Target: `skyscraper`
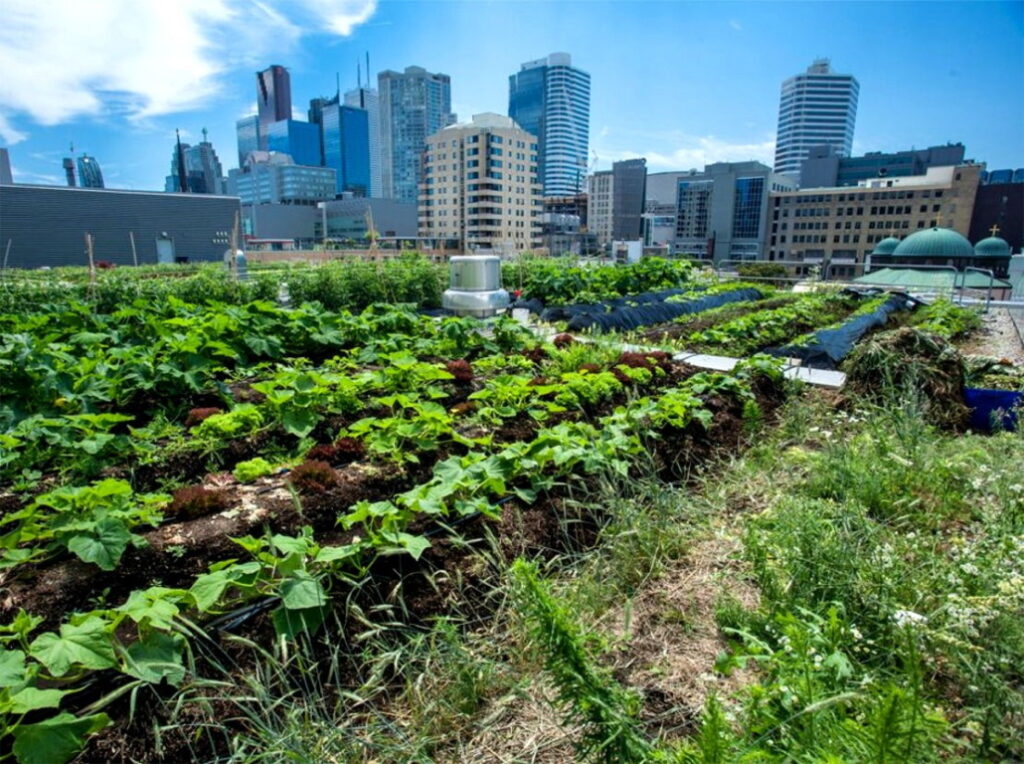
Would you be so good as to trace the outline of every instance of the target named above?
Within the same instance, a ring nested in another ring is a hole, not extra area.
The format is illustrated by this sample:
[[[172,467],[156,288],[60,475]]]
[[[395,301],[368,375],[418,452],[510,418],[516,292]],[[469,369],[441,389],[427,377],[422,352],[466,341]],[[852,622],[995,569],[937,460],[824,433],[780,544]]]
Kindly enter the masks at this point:
[[[538,174],[542,184],[544,196],[570,196],[580,192],[585,182],[589,147],[590,74],[571,66],[571,56],[566,53],[554,53],[544,58],[523,64],[519,73],[510,76],[509,116],[525,130],[539,139]]]
[[[834,73],[828,59],[816,59],[804,74],[799,74],[784,81],[781,90],[774,171],[795,177],[799,176],[803,160],[807,157],[809,148],[825,144],[832,146],[843,157],[851,154],[859,90],[859,84],[854,76]]]
[[[319,125],[292,119],[287,119],[271,123],[267,129],[267,150],[277,152],[289,154],[298,165],[309,166],[319,166],[323,164],[322,159],[320,129]]]
[[[236,129],[238,148],[238,167],[244,166],[247,156],[254,151],[260,150],[260,122],[257,113],[237,120]]]
[[[272,65],[267,69],[257,73],[257,101],[259,124],[259,149],[267,150],[270,123],[291,119],[292,113],[290,83],[290,77],[287,70],[279,65]]]
[[[181,151],[185,161],[185,174],[188,191],[192,193],[221,194],[225,192],[225,180],[222,166],[213,146],[206,138],[206,131],[204,127],[202,141],[196,145],[182,144]],[[171,170],[165,181],[165,192],[180,192],[180,184],[178,150],[176,145],[171,158]]]
[[[368,139],[370,179],[368,196],[377,198],[382,195],[379,97],[377,90],[361,86],[344,94],[345,105],[362,109],[367,112],[368,126]]]
[[[431,73],[420,67],[410,66],[402,73],[388,70],[378,74],[380,113],[382,196],[413,202],[418,198],[418,185],[422,177],[421,160],[426,144],[426,138],[455,121],[455,115],[451,114],[451,89],[449,75]]]
[[[324,166],[334,169],[336,173],[337,194],[347,191],[361,197],[368,196],[370,187],[370,162],[368,112],[362,109],[335,102],[322,105],[321,130],[323,145]]]
[[[105,188],[101,169],[96,159],[83,153],[77,160],[79,180],[80,186],[84,188]]]

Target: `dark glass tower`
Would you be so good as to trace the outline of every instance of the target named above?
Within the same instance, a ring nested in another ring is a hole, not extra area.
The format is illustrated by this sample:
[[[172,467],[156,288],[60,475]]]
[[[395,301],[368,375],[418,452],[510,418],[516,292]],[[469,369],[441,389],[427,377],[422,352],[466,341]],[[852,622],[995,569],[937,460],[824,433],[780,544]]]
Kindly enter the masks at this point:
[[[96,159],[84,154],[76,160],[77,162],[80,186],[86,188],[105,188],[102,172]]]
[[[285,120],[291,119],[291,102],[290,79],[288,72],[283,66],[273,65],[267,69],[257,73],[257,99],[259,123],[259,149],[268,150],[269,127],[273,123]]]

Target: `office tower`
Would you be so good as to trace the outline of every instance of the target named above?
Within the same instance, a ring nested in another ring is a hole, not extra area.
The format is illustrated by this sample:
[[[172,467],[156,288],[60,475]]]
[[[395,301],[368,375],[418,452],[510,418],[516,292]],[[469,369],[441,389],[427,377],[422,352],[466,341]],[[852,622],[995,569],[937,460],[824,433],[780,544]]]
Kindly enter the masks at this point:
[[[774,170],[797,178],[811,146],[831,145],[840,156],[847,156],[851,154],[859,90],[859,84],[854,76],[833,72],[829,59],[816,59],[804,74],[797,75],[784,81],[781,90]]]
[[[323,106],[321,130],[323,146],[324,166],[336,170],[337,195],[348,192],[360,197],[368,196],[370,187],[370,163],[368,113],[364,110],[335,102]]]
[[[101,169],[96,159],[84,154],[77,159],[79,182],[82,188],[104,188],[104,182]]]
[[[307,113],[309,122],[318,126],[320,133],[319,135],[320,165],[324,165],[324,154],[322,124],[322,118],[323,110],[325,106],[338,103],[337,95],[332,97],[319,97],[311,99]]]
[[[449,75],[431,73],[420,67],[410,66],[403,73],[387,70],[378,74],[380,117],[382,196],[416,202],[422,173],[421,160],[427,138],[455,121],[455,115],[451,114],[451,88]]]
[[[222,165],[213,146],[207,139],[207,130],[203,128],[203,141],[195,145],[181,144],[181,154],[184,158],[186,184],[190,193],[216,194],[225,194],[225,180]],[[179,157],[178,147],[176,145],[171,158],[171,170],[165,181],[165,192],[180,192]]]
[[[376,198],[382,196],[379,95],[376,89],[364,87],[359,87],[344,94],[344,100],[346,105],[366,111],[368,120],[370,181],[368,196]]]
[[[267,150],[270,125],[275,122],[291,119],[292,115],[290,81],[290,76],[284,67],[277,65],[272,65],[267,69],[257,73],[257,103],[259,123],[259,149]]]
[[[336,186],[335,171],[331,168],[298,165],[286,154],[258,151],[250,154],[242,168],[230,170],[227,181],[228,195],[239,197],[244,205],[265,204],[283,204],[315,206],[317,202],[334,199]]]
[[[76,187],[77,183],[76,182],[75,167],[74,160],[68,156],[62,159],[62,165],[65,172],[67,185],[70,187]]]
[[[289,154],[298,165],[311,166],[322,165],[320,125],[290,119],[286,119],[270,124],[267,129],[267,150],[276,152]]]
[[[588,178],[588,221],[589,231],[595,234],[599,243],[603,245],[612,241],[629,241],[641,238],[643,230],[643,218],[647,181],[646,160],[642,158],[615,162],[611,170],[596,172]]]
[[[571,56],[566,53],[553,53],[545,58],[523,64],[519,73],[510,76],[509,116],[539,141],[538,172],[545,196],[569,196],[580,193],[586,178],[589,147],[590,74],[571,66]]]
[[[539,244],[541,190],[536,175],[536,139],[505,116],[489,113],[473,115],[471,122],[451,125],[428,137],[424,161],[424,179],[419,198],[419,236],[448,241],[458,241],[458,246],[467,251],[483,249],[509,253],[527,250]]]
[[[251,152],[260,150],[260,125],[259,116],[255,114],[236,120],[236,131],[238,147],[238,167],[244,166],[247,157]]]

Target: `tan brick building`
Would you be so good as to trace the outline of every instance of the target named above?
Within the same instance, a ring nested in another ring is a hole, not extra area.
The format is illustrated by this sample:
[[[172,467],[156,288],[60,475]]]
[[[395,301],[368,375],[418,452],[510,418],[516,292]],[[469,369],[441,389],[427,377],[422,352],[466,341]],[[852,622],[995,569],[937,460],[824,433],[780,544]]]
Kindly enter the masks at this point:
[[[541,187],[537,179],[537,139],[522,129],[510,118],[498,114],[487,113],[474,115],[471,122],[448,126],[427,138],[424,159],[424,182],[419,185],[418,228],[420,237],[456,242],[463,251],[488,250],[507,253],[524,251],[540,246]]]
[[[974,164],[929,168],[924,175],[864,180],[857,187],[818,188],[770,193],[770,225],[764,260],[804,262],[808,266],[795,269],[804,273],[814,266],[831,264],[830,275],[837,278],[859,275],[866,256],[871,253],[876,243],[889,236],[902,239],[916,231],[940,225],[954,230],[966,236],[969,229],[982,166]]]

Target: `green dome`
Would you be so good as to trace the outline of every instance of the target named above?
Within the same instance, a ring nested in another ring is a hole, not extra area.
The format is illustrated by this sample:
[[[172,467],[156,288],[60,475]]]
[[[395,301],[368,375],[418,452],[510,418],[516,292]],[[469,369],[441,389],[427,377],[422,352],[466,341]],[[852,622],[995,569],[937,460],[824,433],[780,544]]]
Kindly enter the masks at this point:
[[[996,257],[1004,256],[1008,258],[1011,254],[1010,246],[1005,240],[999,237],[992,236],[984,239],[976,243],[974,249],[975,254],[979,256]]]
[[[952,229],[936,227],[915,232],[899,243],[891,254],[898,256],[951,258],[960,257],[973,257],[974,249],[966,238]]]
[[[900,240],[894,237],[890,236],[878,242],[873,250],[872,255],[888,255],[893,253],[896,248],[900,243]]]

